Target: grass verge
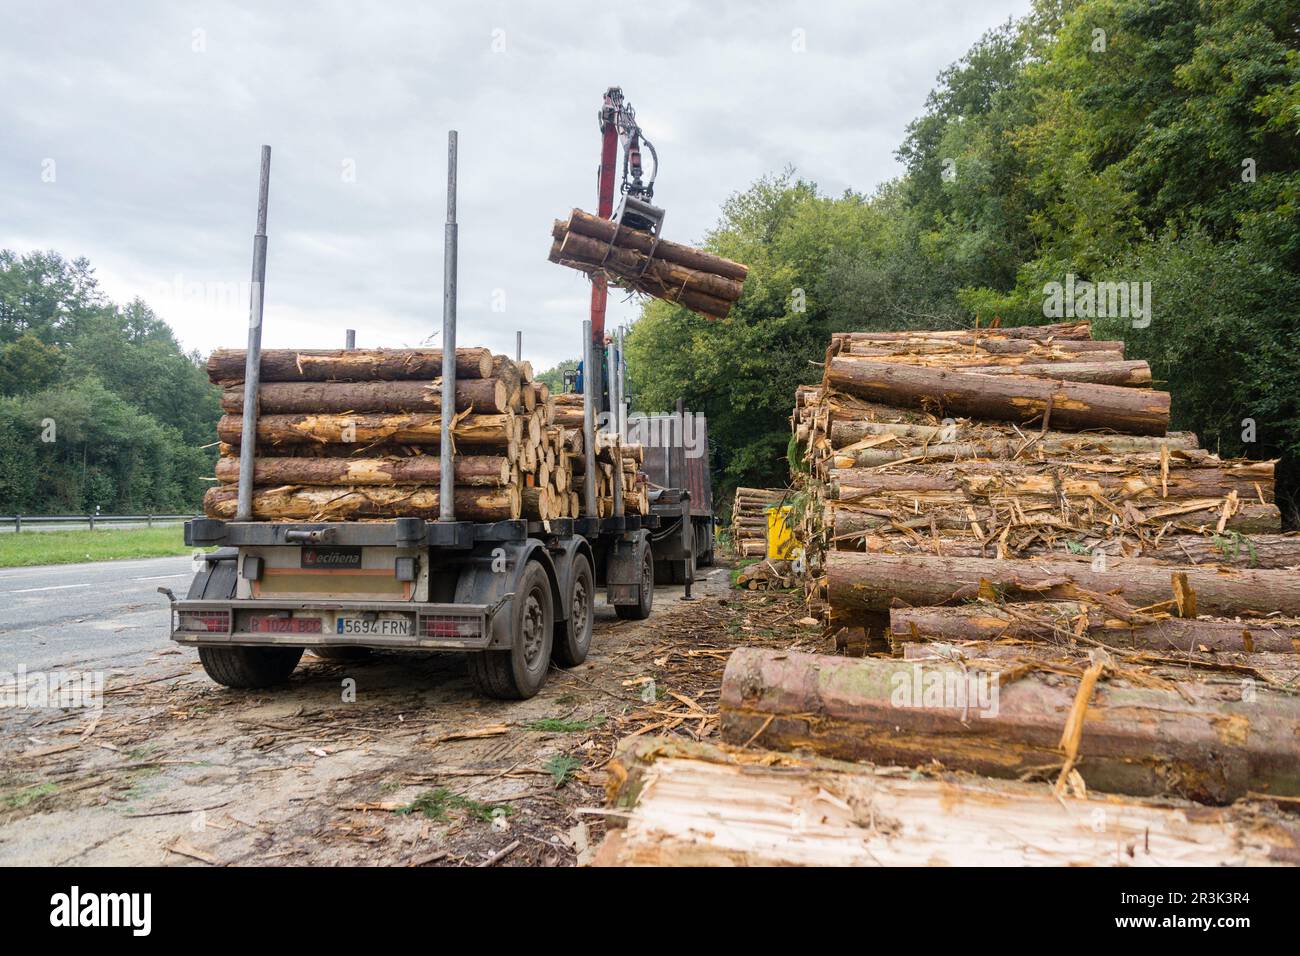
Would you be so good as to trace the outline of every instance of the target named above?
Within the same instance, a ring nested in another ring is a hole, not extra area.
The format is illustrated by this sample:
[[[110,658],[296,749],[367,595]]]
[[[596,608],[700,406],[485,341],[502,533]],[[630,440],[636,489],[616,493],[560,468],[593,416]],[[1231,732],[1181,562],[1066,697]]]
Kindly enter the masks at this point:
[[[152,528],[69,531],[29,531],[0,534],[0,568],[101,561],[117,559],[143,558],[186,554],[194,550],[184,545],[182,525]]]

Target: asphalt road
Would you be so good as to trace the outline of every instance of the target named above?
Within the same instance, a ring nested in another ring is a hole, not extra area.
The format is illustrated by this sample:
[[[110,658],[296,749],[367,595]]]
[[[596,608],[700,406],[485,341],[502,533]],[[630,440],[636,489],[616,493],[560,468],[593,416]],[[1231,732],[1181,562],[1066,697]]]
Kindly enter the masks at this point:
[[[155,590],[163,585],[183,596],[192,573],[190,556],[21,568],[0,570],[0,671],[12,673],[20,663],[29,671],[90,662],[103,663],[168,647],[168,606],[166,597]]]

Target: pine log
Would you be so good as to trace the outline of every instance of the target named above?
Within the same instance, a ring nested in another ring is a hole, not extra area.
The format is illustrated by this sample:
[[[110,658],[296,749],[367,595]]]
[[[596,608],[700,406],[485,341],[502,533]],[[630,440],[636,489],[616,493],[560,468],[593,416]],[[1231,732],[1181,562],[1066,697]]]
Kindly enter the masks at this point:
[[[687,245],[661,240],[656,243],[651,235],[641,231],[618,226],[610,220],[574,208],[567,224],[565,232],[589,237],[608,244],[613,239],[618,246],[646,254],[653,252],[655,257],[696,271],[715,275],[742,282],[746,279],[748,267],[744,265]]]
[[[521,489],[521,508],[522,516],[534,520],[549,520],[556,516],[552,510],[549,492],[546,487],[531,487],[527,486]]]
[[[1199,450],[1197,438],[1190,432],[1172,432],[1160,437],[1082,433],[1050,432],[1044,436],[1034,433],[1024,436],[914,445],[904,443],[911,438],[938,438],[943,430],[937,426],[927,431],[925,426],[895,426],[912,432],[898,436],[900,444],[892,442],[854,449],[845,447],[832,456],[834,468],[873,467],[907,459],[926,463],[967,459],[1028,459],[1079,454],[1094,456],[1150,453],[1165,448],[1171,452]],[[861,434],[856,442],[881,434],[886,427],[872,423],[847,423],[843,426],[858,425],[862,428],[842,428],[841,435]],[[959,435],[963,429],[959,426],[953,430]]]
[[[439,455],[420,455],[405,457],[332,458],[294,457],[259,457],[255,459],[254,486],[303,485],[438,485],[441,473]],[[456,455],[454,462],[455,485],[467,487],[503,486],[511,482],[514,473],[509,459],[503,456],[474,456]],[[215,475],[220,482],[237,483],[239,475],[238,458],[220,458],[217,463]]]
[[[439,518],[439,495],[436,490],[405,487],[376,487],[343,489],[336,487],[308,486],[256,489],[253,498],[254,519],[266,520],[335,521],[358,519],[389,519],[401,517]],[[500,488],[455,488],[454,502],[457,519],[476,521],[498,521],[520,517],[520,492],[514,485]],[[229,486],[210,488],[203,499],[207,517],[230,520],[234,518],[237,506],[237,489]]]
[[[635,280],[635,273],[626,279],[612,270],[604,270],[600,267],[584,260],[563,257],[558,241],[551,250],[550,260],[590,275],[603,271],[609,281],[678,303],[708,318],[724,318],[729,314],[732,302],[688,287],[666,289],[658,282],[651,283],[651,287],[643,289]]]
[[[438,411],[441,406],[441,381],[375,381],[371,382],[272,382],[261,385],[259,392],[259,414],[375,413],[413,411]],[[472,410],[481,414],[502,413],[508,409],[508,392],[504,382],[494,378],[458,379],[456,386],[457,411]],[[243,383],[224,386],[221,401],[222,410],[227,414],[240,415],[243,408]]]
[[[1081,383],[1058,382],[1021,376],[981,375],[865,361],[851,361],[835,358],[827,366],[826,383],[844,391],[878,401],[958,415],[1023,423],[1042,417],[1050,405],[1050,425],[1070,429],[1111,428],[1128,433],[1164,435],[1168,428],[1170,395],[1166,392]]]
[[[309,350],[269,349],[262,352],[260,377],[263,382],[322,381],[427,380],[442,378],[442,351],[438,349],[387,349]],[[243,349],[217,349],[209,356],[207,368],[210,381],[219,384],[244,381],[246,353]],[[488,378],[492,369],[492,353],[484,348],[457,349],[457,378]]]
[[[724,672],[720,709],[722,740],[777,750],[805,749],[822,756],[888,765],[917,766],[936,762],[948,768],[1011,779],[1037,774],[1054,776],[1066,760],[1060,744],[1079,682],[1032,670],[1002,682],[997,673],[945,663],[843,658],[743,647],[733,653]],[[1092,690],[1082,727],[1077,769],[1089,790],[1144,795],[1171,793],[1204,802],[1224,805],[1251,792],[1300,796],[1300,697],[1261,688],[1245,703],[1240,687],[1179,681],[1177,691],[1129,686],[1107,679]]]
[[[1080,602],[1035,602],[999,607],[983,603],[953,607],[891,608],[890,613],[891,641],[896,645],[912,641],[981,641],[1007,639],[1062,644],[1078,633],[1078,620],[1084,619],[1086,635],[1111,647],[1185,654],[1203,652],[1300,653],[1300,621],[1268,621],[1242,622],[1225,620],[1168,618],[1148,623],[1131,623],[1109,616],[1098,606]]]
[[[361,444],[388,441],[422,445],[439,445],[441,432],[441,415],[422,413],[401,413],[397,414],[317,415],[265,415],[258,418],[257,439],[260,445],[318,443]],[[471,415],[458,421],[453,433],[455,441],[471,445],[505,445],[518,440],[519,422],[511,415]],[[221,440],[233,445],[240,442],[242,419],[227,414],[218,421],[218,434]]]
[[[882,347],[855,347],[853,351],[839,353],[839,357],[852,360],[861,359],[887,363],[931,366],[991,374],[1024,374],[1051,377],[1076,377],[1087,372],[1083,369],[1071,370],[1070,366],[1107,366],[1094,373],[1100,375],[1117,375],[1110,367],[1129,365],[1120,350],[1078,350],[1063,351],[1055,348],[1014,352],[992,352],[953,346],[942,350],[903,351]],[[1057,374],[1060,369],[1076,372],[1075,376]],[[1112,384],[1126,384],[1122,381]]]
[[[1087,320],[1031,326],[999,327],[976,329],[877,331],[832,333],[832,341],[852,341],[866,339],[897,340],[923,337],[931,339],[964,341],[977,336],[981,339],[1033,339],[1037,340],[1056,339],[1091,339],[1091,325]]]
[[[1152,384],[1152,375],[1148,362],[1141,360],[1128,361],[1095,361],[1048,364],[1027,363],[1016,366],[984,366],[962,367],[961,371],[966,373],[1000,375],[1011,374],[1027,375],[1056,380],[1127,387],[1146,387]]]
[[[906,555],[872,555],[833,550],[825,555],[828,601],[833,607],[850,610],[887,611],[897,600],[914,606],[955,604],[979,596],[981,581],[1002,594],[1052,599],[1069,585],[1101,593],[1116,592],[1135,608],[1147,607],[1170,601],[1174,597],[1171,570],[1186,574],[1201,613],[1216,616],[1260,616],[1277,611],[1287,616],[1300,616],[1300,575],[1284,570],[1201,568],[1172,569],[1168,567],[1129,565],[1117,570],[1092,571],[1090,566],[1055,560],[1009,560]]]
[[[939,531],[970,530],[972,520],[987,528],[1006,522],[1005,509],[996,514],[990,507],[962,505],[945,508],[926,508],[922,514],[900,513],[899,502],[881,499],[876,501],[858,500],[849,507],[837,506],[830,521],[835,539],[840,540],[864,533],[909,529],[929,535],[932,527]],[[1213,502],[1190,511],[1162,514],[1162,508],[1136,509],[1145,523],[1157,529],[1166,522],[1188,531],[1214,531],[1222,515],[1222,502]],[[1243,535],[1272,534],[1281,530],[1281,514],[1276,505],[1250,504],[1242,505],[1226,519],[1224,530]],[[1112,512],[1104,511],[1095,522],[1084,521],[1081,530],[1092,532],[1110,527]],[[1048,514],[1046,520],[1055,521],[1055,516]]]
[[[665,294],[677,289],[686,289],[712,296],[727,302],[733,302],[740,297],[744,283],[718,275],[689,268],[658,257],[651,259],[639,252],[616,246],[611,249],[606,243],[570,232],[561,243],[561,257],[589,263],[594,266],[610,268],[624,276],[635,277],[638,285],[657,283]]]
[[[942,866],[975,867],[1076,866],[1267,866],[1300,861],[1300,825],[1250,804],[1220,808],[1112,795],[1055,794],[1051,786],[950,774],[935,778],[808,756],[785,755],[774,761],[771,754],[669,738],[625,737],[610,764],[612,819],[592,866],[817,866],[821,867]]]
[[[963,342],[952,340],[939,342],[927,339],[890,341],[856,340],[837,354],[841,358],[848,359],[865,358],[877,360],[876,356],[910,357],[919,361],[948,356],[959,359],[964,356],[982,357],[995,356],[1021,356],[1023,361],[1054,361],[1073,357],[1073,361],[1123,360],[1125,345],[1122,341],[1078,340],[1045,343],[1037,341],[982,339],[977,344],[972,340]],[[1107,359],[1093,358],[1097,355],[1106,355]]]

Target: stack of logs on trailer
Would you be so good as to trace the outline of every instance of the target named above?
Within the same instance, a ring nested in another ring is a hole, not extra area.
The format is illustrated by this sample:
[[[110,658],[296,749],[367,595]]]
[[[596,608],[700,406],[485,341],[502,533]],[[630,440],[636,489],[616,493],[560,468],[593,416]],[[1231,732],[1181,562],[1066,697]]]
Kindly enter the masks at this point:
[[[262,354],[253,502],[255,520],[360,520],[439,516],[442,352],[436,349],[354,349],[350,350],[265,350]],[[481,348],[457,349],[456,415],[453,429],[456,518],[473,521],[577,517],[582,514],[583,437],[581,396],[574,421],[571,396],[550,396],[547,385],[534,380],[531,366]],[[208,359],[209,378],[223,387],[217,485],[208,491],[204,504],[208,517],[233,519],[236,513],[245,366],[244,350],[216,350]],[[626,512],[648,512],[647,487],[637,471],[642,451],[607,434],[597,434],[598,504],[602,517],[613,513],[612,482],[621,474]]]
[[[833,337],[820,385],[799,388],[793,424],[807,461],[806,488],[814,503],[801,530],[809,559],[809,590],[824,597],[839,650],[855,659],[748,648],[733,653],[723,680],[721,707],[723,740],[882,764],[930,765],[1006,778],[1055,780],[1057,793],[1173,794],[1215,804],[1253,795],[1300,797],[1300,700],[1294,694],[1300,661],[1300,535],[1281,533],[1270,461],[1220,460],[1188,433],[1167,432],[1170,395],[1152,389],[1146,364],[1125,360],[1122,343],[1092,341],[1087,323],[971,332],[851,333]]]

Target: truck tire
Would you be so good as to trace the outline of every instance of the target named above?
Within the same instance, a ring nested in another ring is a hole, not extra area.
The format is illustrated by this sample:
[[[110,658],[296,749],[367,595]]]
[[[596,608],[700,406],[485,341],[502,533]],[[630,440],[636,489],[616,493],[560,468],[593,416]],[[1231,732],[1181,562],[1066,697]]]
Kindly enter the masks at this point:
[[[205,671],[212,680],[229,687],[239,689],[257,689],[284,683],[296,667],[303,653],[302,647],[228,647],[200,646],[199,651],[200,660]]]
[[[521,575],[520,583],[511,602],[511,623],[512,647],[508,650],[490,650],[470,655],[468,667],[471,679],[481,694],[498,699],[518,700],[530,698],[538,692],[545,682],[550,664],[554,639],[554,615],[550,582],[545,570],[536,562],[528,562]]]
[[[648,544],[644,547],[638,603],[633,605],[615,605],[615,612],[620,619],[635,620],[643,620],[649,617],[652,610],[654,590],[654,571],[651,550]]]
[[[558,666],[568,668],[585,662],[591,645],[594,616],[594,574],[589,560],[584,554],[576,554],[573,560],[573,570],[567,602],[568,620],[556,623],[552,658]]]
[[[369,659],[373,654],[372,648],[351,646],[315,647],[310,648],[312,655],[324,660],[339,662],[355,662]]]

